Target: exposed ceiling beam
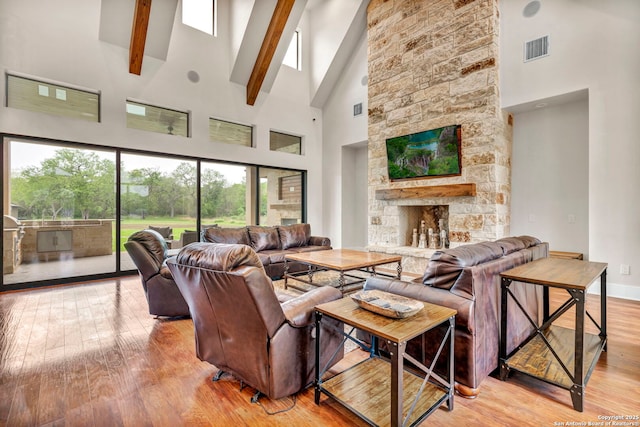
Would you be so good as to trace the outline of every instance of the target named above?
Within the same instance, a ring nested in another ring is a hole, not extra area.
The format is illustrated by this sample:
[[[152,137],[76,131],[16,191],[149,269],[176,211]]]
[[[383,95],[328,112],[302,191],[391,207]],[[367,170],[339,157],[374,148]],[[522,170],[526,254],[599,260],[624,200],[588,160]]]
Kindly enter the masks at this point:
[[[259,92],[277,47],[294,4],[296,0],[278,0],[268,27],[247,85],[247,105],[254,105]]]
[[[129,73],[140,75],[142,66],[149,22],[150,17],[151,5],[152,0],[136,0],[136,1],[131,34],[129,58]]]

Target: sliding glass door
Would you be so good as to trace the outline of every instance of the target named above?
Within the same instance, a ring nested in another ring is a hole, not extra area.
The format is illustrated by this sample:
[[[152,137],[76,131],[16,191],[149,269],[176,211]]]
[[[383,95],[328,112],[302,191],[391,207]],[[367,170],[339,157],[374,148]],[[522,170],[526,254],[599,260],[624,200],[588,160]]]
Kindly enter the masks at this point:
[[[209,227],[240,227],[248,225],[285,225],[304,221],[305,172],[174,156],[166,156],[120,149],[4,135],[2,156],[3,164],[2,187],[4,209],[3,228],[3,273],[1,290],[40,286],[113,276],[134,271],[136,267],[123,246],[135,231],[152,228],[164,237],[171,254],[186,245],[199,240],[202,229]]]
[[[113,254],[115,246],[115,151],[80,148],[68,145],[43,144],[25,140],[13,139],[4,143],[3,192],[4,196],[3,241],[3,281],[4,285],[26,282],[37,282],[115,272],[116,266]]]
[[[178,159],[141,154],[122,153],[120,173],[121,179],[120,189],[121,211],[121,244],[120,248],[121,260],[121,271],[135,269],[135,266],[124,248],[124,244],[130,235],[137,231],[145,229],[153,229],[161,234],[170,250],[178,249],[184,244],[190,233],[196,230],[197,216],[196,188],[197,162]]]

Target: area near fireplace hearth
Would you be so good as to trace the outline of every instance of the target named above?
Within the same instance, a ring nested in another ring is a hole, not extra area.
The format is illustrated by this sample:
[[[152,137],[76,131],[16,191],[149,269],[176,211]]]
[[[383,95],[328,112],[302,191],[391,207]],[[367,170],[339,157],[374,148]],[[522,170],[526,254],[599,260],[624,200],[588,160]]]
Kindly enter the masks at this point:
[[[497,0],[455,0],[440,2],[409,2],[372,0],[368,9],[368,53],[369,143],[368,246],[369,250],[403,255],[403,269],[409,272],[422,273],[434,249],[411,248],[411,234],[422,219],[438,226],[438,215],[444,217],[451,247],[466,243],[497,239],[509,235],[510,211],[510,180],[512,129],[511,117],[500,109],[498,63],[499,50],[498,41],[499,24]],[[461,170],[458,176],[393,180],[389,178],[386,144],[387,139],[451,125],[461,125]],[[430,212],[437,212],[430,220]]]

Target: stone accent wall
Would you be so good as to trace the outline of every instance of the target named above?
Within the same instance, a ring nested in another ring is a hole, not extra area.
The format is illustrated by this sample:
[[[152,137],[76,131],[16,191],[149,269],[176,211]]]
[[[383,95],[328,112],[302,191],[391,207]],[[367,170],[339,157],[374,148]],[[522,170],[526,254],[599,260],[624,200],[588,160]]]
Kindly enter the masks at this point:
[[[405,237],[398,235],[399,205],[449,205],[449,227],[451,245],[495,239],[509,234],[510,212],[510,167],[512,132],[511,117],[500,109],[498,72],[499,54],[498,36],[499,28],[498,0],[371,0],[368,9],[368,41],[369,231],[369,245],[376,248],[406,246]],[[461,124],[462,133],[462,176],[397,181],[391,182],[388,177],[385,139],[455,124]],[[475,197],[452,197],[420,199],[376,200],[374,191],[384,189],[476,182],[477,193]]]

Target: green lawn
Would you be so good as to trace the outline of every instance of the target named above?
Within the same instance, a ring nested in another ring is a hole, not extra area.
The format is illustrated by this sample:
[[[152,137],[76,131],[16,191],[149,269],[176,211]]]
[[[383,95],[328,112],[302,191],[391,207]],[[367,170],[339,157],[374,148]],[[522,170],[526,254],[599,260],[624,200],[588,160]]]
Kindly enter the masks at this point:
[[[160,227],[164,227],[168,226],[172,227],[173,231],[174,240],[179,240],[182,232],[186,230],[196,230],[196,219],[187,217],[147,217],[144,219],[132,219],[128,218],[122,221],[121,232],[121,240],[120,251],[125,251],[124,246],[124,242],[126,242],[130,235],[137,231],[145,229],[151,225]],[[210,218],[202,219],[202,224],[208,225],[211,224],[217,224],[222,227],[241,227],[247,224],[243,215],[238,217]],[[116,242],[115,235],[115,225],[112,233],[113,249],[115,251]]]

